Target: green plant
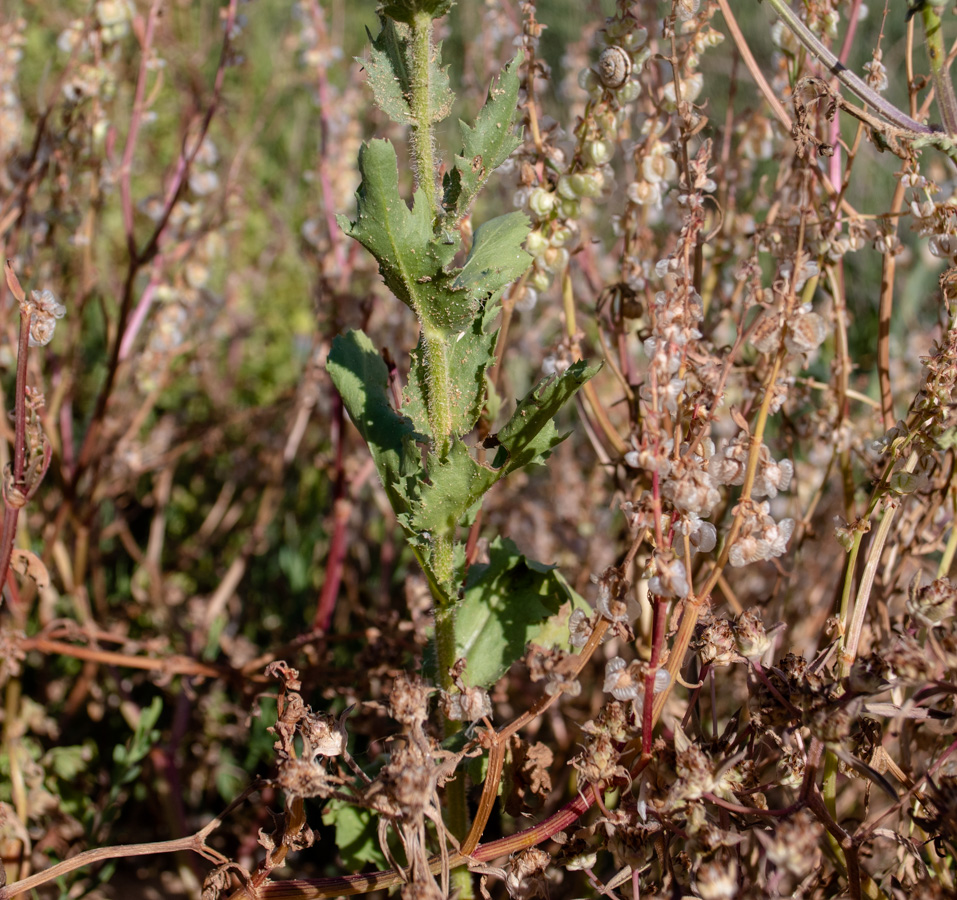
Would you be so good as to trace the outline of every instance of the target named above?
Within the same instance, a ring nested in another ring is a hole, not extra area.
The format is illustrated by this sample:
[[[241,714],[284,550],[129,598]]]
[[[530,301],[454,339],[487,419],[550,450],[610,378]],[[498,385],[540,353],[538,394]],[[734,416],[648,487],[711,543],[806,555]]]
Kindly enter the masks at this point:
[[[386,285],[417,317],[420,333],[402,406],[395,410],[389,399],[388,370],[365,334],[351,331],[335,340],[326,365],[351,417],[370,448],[393,509],[429,581],[436,606],[437,675],[444,689],[454,686],[449,672],[466,643],[456,638],[455,623],[466,564],[464,549],[456,541],[461,529],[474,522],[484,495],[499,481],[523,467],[540,464],[562,439],[552,418],[599,369],[580,362],[538,384],[518,404],[509,419],[477,447],[466,442],[486,408],[497,333],[493,328],[505,289],[526,270],[532,258],[520,247],[529,230],[525,215],[511,212],[476,227],[465,259],[456,264],[462,250],[461,226],[486,182],[521,141],[512,131],[517,108],[519,56],[502,71],[473,127],[462,123],[463,146],[444,178],[440,196],[436,182],[434,125],[448,115],[452,102],[438,48],[431,40],[433,19],[446,13],[449,2],[385,6],[368,70],[376,103],[398,123],[411,125],[410,151],[417,182],[411,210],[400,195],[396,153],[389,141],[374,140],[360,150],[357,220],[340,217],[340,225],[374,255]],[[512,607],[525,602],[510,584],[518,559],[495,573],[495,595]],[[568,593],[562,584],[543,570],[549,593]],[[488,687],[501,672],[497,670],[480,684]],[[492,611],[497,606],[490,596],[481,602]]]

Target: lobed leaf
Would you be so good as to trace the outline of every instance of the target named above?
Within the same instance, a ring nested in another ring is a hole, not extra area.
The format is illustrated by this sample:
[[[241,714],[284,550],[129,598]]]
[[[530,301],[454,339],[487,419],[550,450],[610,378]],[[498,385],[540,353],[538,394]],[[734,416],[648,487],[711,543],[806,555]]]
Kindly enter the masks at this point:
[[[452,286],[456,290],[466,290],[471,297],[480,297],[487,294],[494,294],[522,275],[531,263],[533,258],[521,247],[529,232],[529,220],[522,212],[513,212],[492,219],[478,227],[475,232],[471,249],[466,262],[456,276]]]
[[[358,60],[365,68],[376,105],[398,124],[409,124],[413,118],[409,101],[411,85],[411,75],[407,64],[408,29],[387,18],[382,18],[380,34],[374,39],[367,29],[371,44],[369,60]],[[403,33],[398,32],[401,26]]]
[[[472,127],[460,120],[460,127],[463,138],[463,150],[455,157],[454,168],[444,177],[444,202],[448,217],[456,222],[466,215],[476,197],[492,173],[521,144],[521,135],[514,132],[512,127],[517,116],[519,83],[518,70],[524,58],[520,52],[501,72],[498,82],[490,87],[486,102]]]
[[[521,400],[512,416],[500,430],[486,441],[486,445],[498,445],[499,449],[492,466],[503,470],[505,475],[524,466],[541,463],[551,450],[568,435],[559,435],[552,419],[578,390],[600,370],[601,365],[589,366],[582,360],[570,366],[561,375],[544,379]]]
[[[529,228],[523,213],[513,213],[493,219],[476,230],[472,248],[462,269],[451,269],[451,263],[460,242],[457,231],[445,231],[440,238],[435,235],[426,202],[419,191],[415,192],[411,210],[399,195],[397,159],[391,142],[374,140],[360,148],[359,167],[362,178],[357,194],[357,218],[353,223],[342,215],[337,218],[345,232],[363,244],[377,259],[380,273],[394,295],[415,312],[421,324],[450,338],[467,329],[483,303],[526,270],[532,259],[520,246]]]

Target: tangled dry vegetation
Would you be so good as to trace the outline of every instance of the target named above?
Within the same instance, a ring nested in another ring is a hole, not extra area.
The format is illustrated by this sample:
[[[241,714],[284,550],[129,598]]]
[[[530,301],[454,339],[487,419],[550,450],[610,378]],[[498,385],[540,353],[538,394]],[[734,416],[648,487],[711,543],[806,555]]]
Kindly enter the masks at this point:
[[[0,15],[0,231],[6,264],[0,302],[3,427],[0,816],[4,900],[17,896],[322,898],[399,889],[402,897],[947,897],[957,892],[957,589],[954,584],[957,418],[957,112],[948,72],[953,13],[938,3],[808,2],[595,2],[394,0],[375,16],[340,0],[193,3],[177,0],[99,0],[58,4],[7,3]],[[436,355],[459,346],[447,376],[470,390],[462,429],[443,423]],[[408,246],[419,226],[435,272],[407,279]],[[368,213],[388,177],[389,144],[394,142],[400,203]],[[446,290],[469,301],[442,322],[426,307]],[[385,248],[376,230],[397,210],[409,219]]]

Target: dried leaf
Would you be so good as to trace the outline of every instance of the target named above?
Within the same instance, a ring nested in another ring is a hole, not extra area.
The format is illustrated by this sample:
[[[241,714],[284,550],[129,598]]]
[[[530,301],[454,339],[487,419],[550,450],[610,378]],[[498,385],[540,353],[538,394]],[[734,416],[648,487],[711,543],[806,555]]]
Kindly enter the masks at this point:
[[[22,575],[30,577],[36,584],[39,590],[44,590],[50,587],[50,577],[47,568],[37,555],[30,551],[18,549],[14,549],[12,553],[11,562],[12,569]]]

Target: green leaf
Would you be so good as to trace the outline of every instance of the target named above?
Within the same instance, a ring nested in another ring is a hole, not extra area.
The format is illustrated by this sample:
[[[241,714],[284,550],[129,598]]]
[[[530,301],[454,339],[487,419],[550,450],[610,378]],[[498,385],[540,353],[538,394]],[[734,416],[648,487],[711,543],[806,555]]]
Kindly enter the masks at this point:
[[[141,711],[134,733],[125,745],[116,745],[113,749],[114,768],[110,793],[112,803],[120,793],[121,786],[130,784],[138,778],[142,770],[141,762],[159,740],[160,733],[155,727],[163,708],[162,698],[154,697],[149,706]]]
[[[521,136],[513,131],[513,124],[517,115],[519,83],[518,70],[524,58],[520,52],[502,71],[497,85],[493,84],[490,88],[487,99],[473,127],[459,121],[463,137],[463,150],[455,157],[454,168],[444,178],[444,202],[449,218],[456,222],[466,215],[474,200],[496,167],[502,164],[521,142]]]
[[[489,548],[490,563],[470,566],[463,598],[456,611],[456,655],[467,659],[466,678],[469,685],[487,687],[495,683],[515,661],[522,657],[529,642],[553,641],[558,636],[558,643],[568,643],[567,617],[573,607],[589,608],[586,601],[573,592],[554,567],[524,557],[511,540],[499,538]],[[549,620],[563,611],[565,626],[558,624],[549,628]]]
[[[455,290],[465,289],[471,297],[478,297],[490,293],[494,294],[523,274],[532,261],[532,257],[521,247],[529,232],[529,221],[523,213],[513,212],[490,220],[476,229],[472,246],[466,262],[452,283]]]
[[[570,366],[560,375],[544,379],[521,400],[510,419],[486,444],[493,442],[500,446],[492,466],[503,469],[506,474],[524,466],[540,463],[567,435],[559,435],[552,418],[574,395],[578,390],[600,370],[601,365],[589,366],[582,360]]]
[[[364,63],[376,105],[399,124],[416,124],[409,99],[412,91],[412,77],[409,65],[409,52],[410,30],[408,26],[380,16],[381,28],[379,35],[373,41],[369,60]],[[433,124],[446,118],[451,110],[454,97],[450,89],[447,69],[440,65],[441,53],[441,41],[435,44],[429,68],[429,108],[431,112],[429,124]]]
[[[58,747],[53,747],[45,753],[41,763],[44,769],[54,774],[57,778],[68,782],[75,781],[79,775],[88,769],[90,763],[96,754],[96,748],[92,741],[81,745]]]
[[[409,102],[411,79],[407,61],[408,27],[398,26],[391,19],[381,18],[381,31],[374,40],[369,32],[372,47],[368,61],[357,60],[365,67],[376,105],[398,124],[408,124],[413,120]]]
[[[379,844],[377,832],[377,819],[369,810],[361,809],[336,799],[328,801],[323,809],[322,818],[325,825],[334,827],[336,834],[336,846],[346,868],[358,873],[366,864],[371,863],[379,869],[386,869],[388,864]]]
[[[391,408],[388,395],[388,370],[366,334],[360,331],[349,331],[335,338],[326,363],[327,370],[352,420],[369,447],[378,472],[393,508],[401,516],[410,512],[417,485],[423,476],[420,453],[415,442],[426,439],[417,433],[412,422]]]
[[[374,140],[360,148],[359,167],[362,178],[357,194],[357,219],[353,223],[341,215],[337,219],[345,232],[360,242],[375,256],[385,282],[394,295],[414,311],[423,327],[451,338],[469,327],[481,305],[524,271],[532,259],[520,246],[528,231],[528,221],[522,213],[512,213],[492,220],[476,230],[472,248],[462,270],[450,267],[460,243],[458,231],[445,229],[439,237],[435,235],[428,207],[421,191],[415,191],[411,210],[399,195],[397,162],[394,148],[389,141]]]
[[[469,296],[464,288],[452,289],[452,275],[445,272],[445,267],[450,264],[459,244],[457,233],[450,233],[442,240],[435,239],[428,205],[420,190],[415,192],[411,211],[399,194],[397,161],[394,148],[389,141],[374,140],[360,148],[358,165],[362,179],[356,195],[358,218],[353,223],[343,216],[337,217],[341,228],[369,250],[379,263],[379,270],[392,293],[415,312],[420,322],[447,335],[462,330],[473,317],[478,305],[478,298]]]
[[[498,480],[521,467],[540,463],[565,436],[558,433],[552,418],[580,387],[600,369],[600,365],[589,367],[582,361],[569,367],[561,376],[545,379],[522,400],[509,421],[490,441],[500,447],[492,467],[481,464],[472,457],[467,446],[460,440],[454,440],[446,456],[441,459],[430,453],[427,463],[429,483],[421,486],[414,512],[410,521],[412,531],[417,534],[428,533],[433,537],[452,533],[463,518]],[[421,384],[412,405],[416,416],[421,416]]]

